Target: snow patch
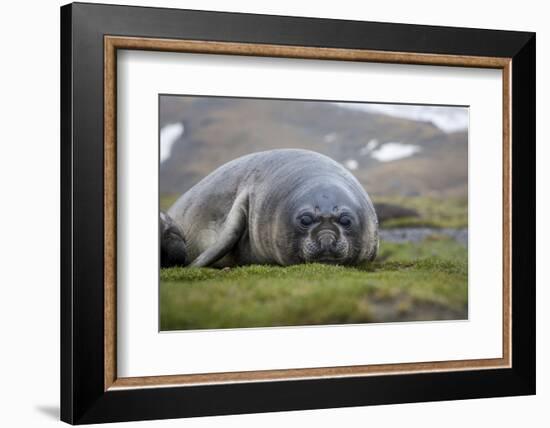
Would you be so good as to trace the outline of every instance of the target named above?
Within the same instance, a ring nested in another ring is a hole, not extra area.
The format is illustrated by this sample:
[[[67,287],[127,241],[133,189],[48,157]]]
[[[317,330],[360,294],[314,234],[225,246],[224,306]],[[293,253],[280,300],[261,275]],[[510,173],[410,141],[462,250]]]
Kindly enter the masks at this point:
[[[415,145],[396,142],[389,142],[383,144],[376,150],[371,153],[371,157],[381,162],[387,162],[405,158],[409,157],[421,151],[420,147]]]
[[[335,141],[337,139],[338,135],[335,133],[329,133],[324,136],[324,142],[327,143],[331,143]]]
[[[368,155],[372,152],[378,147],[379,143],[377,139],[371,139],[365,146],[359,150],[359,155],[364,156]]]
[[[344,166],[348,169],[352,171],[357,170],[357,169],[359,165],[357,161],[353,159],[349,159],[344,162]]]
[[[457,106],[412,105],[398,104],[354,103],[349,103],[336,103],[341,107],[361,110],[375,113],[379,113],[394,117],[409,119],[414,121],[431,122],[446,133],[458,131],[467,130],[469,122],[469,107]]]
[[[164,126],[161,130],[160,133],[160,162],[162,163],[170,157],[173,145],[177,139],[183,135],[184,131],[184,125],[181,123],[175,123]]]

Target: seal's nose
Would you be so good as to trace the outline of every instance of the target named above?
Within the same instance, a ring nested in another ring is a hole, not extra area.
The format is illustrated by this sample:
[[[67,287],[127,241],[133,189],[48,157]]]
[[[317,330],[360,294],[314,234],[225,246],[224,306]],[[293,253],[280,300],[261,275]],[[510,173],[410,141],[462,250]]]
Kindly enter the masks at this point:
[[[318,240],[321,248],[323,252],[330,252],[333,248],[336,242],[336,235],[333,231],[329,230],[323,230],[318,233]]]

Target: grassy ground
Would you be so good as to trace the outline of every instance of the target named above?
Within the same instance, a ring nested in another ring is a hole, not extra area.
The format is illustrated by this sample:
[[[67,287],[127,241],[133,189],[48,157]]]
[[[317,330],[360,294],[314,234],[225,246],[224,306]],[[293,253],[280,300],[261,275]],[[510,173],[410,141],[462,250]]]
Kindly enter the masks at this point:
[[[421,243],[394,244],[382,242],[379,257],[375,263],[355,268],[312,264],[287,267],[265,266],[251,266],[222,270],[203,268],[170,268],[161,270],[160,302],[161,312],[161,330],[256,327],[425,320],[462,319],[467,318],[467,249],[449,238],[436,236]]]
[[[391,197],[373,197],[374,203],[387,203],[397,205],[406,208],[413,209],[418,212],[419,217],[407,217],[391,219],[383,223],[383,228],[410,227],[458,228],[464,228],[468,226],[468,207],[467,198],[451,197],[443,198],[424,196],[408,197],[395,196]]]

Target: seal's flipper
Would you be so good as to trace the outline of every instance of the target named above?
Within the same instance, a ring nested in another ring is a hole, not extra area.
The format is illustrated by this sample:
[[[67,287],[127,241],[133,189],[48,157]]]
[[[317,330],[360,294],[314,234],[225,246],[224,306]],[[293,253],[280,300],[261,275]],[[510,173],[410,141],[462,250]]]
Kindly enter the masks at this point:
[[[181,266],[185,266],[188,262],[185,240],[182,230],[172,218],[162,211],[160,214],[160,249],[161,267]]]
[[[229,253],[243,235],[246,229],[246,225],[248,209],[248,194],[245,191],[236,198],[223,226],[223,228],[214,244],[198,256],[191,265],[195,267],[203,267],[211,265],[216,262]]]

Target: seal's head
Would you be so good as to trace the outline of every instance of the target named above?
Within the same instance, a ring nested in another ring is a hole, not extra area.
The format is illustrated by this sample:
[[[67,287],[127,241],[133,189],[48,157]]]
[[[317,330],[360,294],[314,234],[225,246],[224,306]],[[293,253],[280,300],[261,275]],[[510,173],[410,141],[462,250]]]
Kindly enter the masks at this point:
[[[295,192],[287,209],[287,219],[285,239],[293,248],[292,254],[302,262],[310,263],[314,262],[345,265],[356,264],[364,260],[371,260],[375,257],[378,244],[376,216],[364,189],[358,196],[356,189],[350,191],[349,186],[339,185],[332,183],[305,186],[306,190]]]

